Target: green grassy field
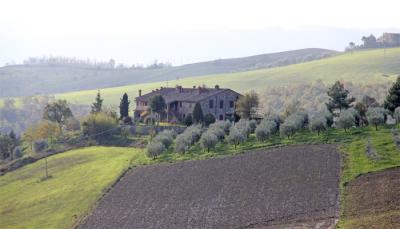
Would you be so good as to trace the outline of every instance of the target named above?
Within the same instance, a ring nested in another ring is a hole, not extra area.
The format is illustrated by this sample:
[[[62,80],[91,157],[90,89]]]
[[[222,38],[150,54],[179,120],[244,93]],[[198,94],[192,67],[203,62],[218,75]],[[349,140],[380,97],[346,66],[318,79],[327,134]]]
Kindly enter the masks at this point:
[[[130,148],[104,147],[90,147],[64,153],[49,157],[48,160],[49,171],[52,178],[42,181],[41,180],[44,176],[44,160],[41,160],[0,177],[0,228],[70,228],[76,221],[89,212],[91,208],[109,186],[132,164],[144,164],[148,160],[141,150]]]
[[[269,87],[293,84],[314,82],[318,79],[330,84],[336,80],[344,80],[362,84],[386,81],[393,81],[400,73],[400,48],[392,48],[385,51],[381,49],[370,50],[347,53],[324,59],[281,67],[243,72],[195,77],[169,81],[168,86],[182,85],[188,87],[204,84],[211,87],[218,83],[222,87],[234,89],[239,92],[245,92],[251,90],[262,91]],[[139,88],[145,93],[161,86],[167,86],[165,81],[164,82],[152,83],[131,85],[120,87],[101,89],[105,104],[119,105],[120,96],[126,91],[132,100],[138,95]],[[82,91],[55,95],[59,98],[66,99],[72,103],[85,104],[90,104],[94,100],[97,90]]]

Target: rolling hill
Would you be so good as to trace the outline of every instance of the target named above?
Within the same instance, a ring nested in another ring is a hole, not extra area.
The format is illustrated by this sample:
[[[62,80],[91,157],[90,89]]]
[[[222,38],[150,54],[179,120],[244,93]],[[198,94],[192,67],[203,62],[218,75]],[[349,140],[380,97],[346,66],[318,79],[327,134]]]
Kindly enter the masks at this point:
[[[287,65],[322,58],[336,54],[337,52],[324,49],[311,48],[298,50],[252,56],[239,58],[223,59],[158,69],[110,69],[88,68],[68,66],[40,65],[20,65],[8,66],[0,68],[0,97],[9,97],[30,96],[40,94],[51,94],[92,89],[121,86],[132,84],[145,83],[172,80],[204,75],[236,72]]]
[[[400,73],[400,48],[393,48],[391,49],[379,49],[360,51],[338,55],[333,57],[302,63],[279,67],[250,71],[222,74],[216,74],[168,81],[168,86],[182,85],[188,87],[205,84],[211,87],[217,84],[225,88],[231,88],[239,92],[245,92],[251,90],[261,91],[270,87],[301,83],[313,82],[317,80],[322,80],[323,82],[330,83],[336,80],[343,80],[361,84],[378,82],[393,81]],[[161,86],[167,86],[167,82],[157,82],[153,83],[137,84],[120,87],[106,88],[101,90],[105,104],[111,104],[118,105],[123,92],[127,92],[132,100],[138,95],[138,90],[142,88],[143,94]],[[88,90],[84,91],[57,94],[56,97],[66,99],[72,103],[85,104],[90,104],[94,98],[97,90]]]

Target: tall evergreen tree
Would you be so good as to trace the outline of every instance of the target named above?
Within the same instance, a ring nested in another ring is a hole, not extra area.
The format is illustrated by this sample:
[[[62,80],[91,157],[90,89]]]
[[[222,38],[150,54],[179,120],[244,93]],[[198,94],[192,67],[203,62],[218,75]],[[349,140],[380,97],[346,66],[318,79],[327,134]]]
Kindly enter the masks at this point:
[[[100,92],[99,90],[95,99],[95,101],[92,105],[91,108],[91,112],[92,114],[97,113],[102,111],[103,98],[102,100]]]
[[[392,112],[394,112],[395,108],[400,106],[400,75],[397,79],[397,80],[392,86],[390,89],[388,94],[384,102],[384,108],[391,111]]]
[[[193,111],[193,119],[194,123],[202,123],[204,119],[204,117],[202,109],[200,103],[196,103]]]
[[[327,109],[331,112],[333,112],[333,110],[338,109],[340,110],[349,108],[351,103],[355,101],[355,97],[348,97],[349,93],[349,91],[348,90],[344,88],[344,84],[339,81],[337,81],[329,88],[327,93],[330,98],[328,103],[326,103]]]
[[[164,99],[161,95],[156,95],[150,98],[150,105],[151,111],[156,113],[158,117],[157,119],[158,123],[156,124],[159,124],[161,115],[165,110],[167,105]]]
[[[119,109],[120,107],[120,119],[123,120],[124,118],[129,116],[129,105],[130,103],[127,93],[124,93],[120,103]]]

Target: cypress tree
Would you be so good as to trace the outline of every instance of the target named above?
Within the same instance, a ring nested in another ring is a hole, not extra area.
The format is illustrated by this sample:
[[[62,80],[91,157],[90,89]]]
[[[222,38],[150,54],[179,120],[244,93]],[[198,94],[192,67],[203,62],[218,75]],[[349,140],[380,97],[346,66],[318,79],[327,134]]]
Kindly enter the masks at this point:
[[[397,80],[392,86],[390,89],[388,94],[384,102],[384,108],[389,110],[393,113],[395,109],[400,106],[400,75],[397,79]]]
[[[193,121],[196,123],[202,123],[204,119],[203,113],[200,103],[196,103],[193,111]]]
[[[124,93],[120,103],[119,109],[120,107],[120,119],[122,120],[124,118],[129,116],[129,102],[130,104],[127,93]]]
[[[98,91],[95,101],[92,105],[91,108],[91,114],[97,113],[102,111],[102,107],[103,99],[101,97],[100,91]]]

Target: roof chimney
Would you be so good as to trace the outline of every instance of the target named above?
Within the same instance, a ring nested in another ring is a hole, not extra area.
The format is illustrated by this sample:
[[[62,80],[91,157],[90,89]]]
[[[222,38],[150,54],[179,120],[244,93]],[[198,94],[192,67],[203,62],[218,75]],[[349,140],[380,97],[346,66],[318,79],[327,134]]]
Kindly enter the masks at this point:
[[[182,91],[182,86],[178,85],[176,87],[177,92],[182,93],[183,89]]]
[[[219,90],[220,89],[219,85],[215,85],[215,89]]]
[[[142,91],[143,90],[139,89],[139,97],[142,96]]]

